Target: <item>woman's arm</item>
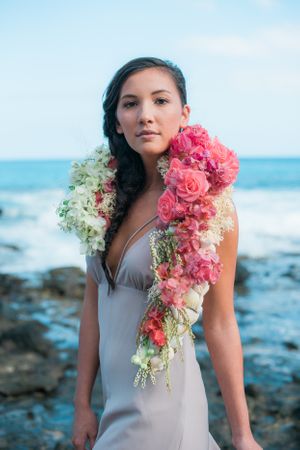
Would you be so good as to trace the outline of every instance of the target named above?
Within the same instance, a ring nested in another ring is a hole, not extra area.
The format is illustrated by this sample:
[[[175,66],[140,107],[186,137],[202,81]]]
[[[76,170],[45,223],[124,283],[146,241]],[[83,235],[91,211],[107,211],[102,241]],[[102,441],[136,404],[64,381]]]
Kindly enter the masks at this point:
[[[98,287],[92,277],[87,272],[86,279],[86,284],[83,304],[81,314],[79,337],[79,343],[77,367],[77,381],[75,393],[73,401],[75,406],[83,407],[90,406],[92,391],[99,365],[99,336],[98,313]]]
[[[75,408],[75,412],[73,424],[72,439],[73,446],[77,450],[85,450],[86,441],[89,440],[90,448],[94,446],[98,430],[98,420],[90,405],[92,391],[99,365],[99,355],[98,351],[99,341],[98,308],[98,286],[88,272],[86,278],[86,284],[83,304],[81,312],[81,316],[79,336],[79,344],[77,368],[77,380],[75,394],[73,399]]]
[[[261,447],[256,444],[253,438],[250,427],[248,409],[244,390],[243,371],[243,356],[240,336],[234,309],[234,285],[236,268],[238,244],[239,228],[236,210],[231,215],[234,222],[234,229],[226,232],[222,240],[216,250],[223,264],[223,268],[219,279],[209,290],[204,297],[202,319],[204,335],[221,391],[232,433],[232,444],[239,449],[260,449]]]

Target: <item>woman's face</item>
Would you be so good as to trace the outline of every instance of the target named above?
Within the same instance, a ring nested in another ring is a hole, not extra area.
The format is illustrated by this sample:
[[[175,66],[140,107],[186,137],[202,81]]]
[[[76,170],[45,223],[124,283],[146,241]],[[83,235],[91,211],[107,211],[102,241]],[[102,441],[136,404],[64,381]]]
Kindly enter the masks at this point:
[[[149,68],[133,74],[126,80],[122,86],[116,112],[117,118],[116,129],[118,133],[123,134],[130,147],[138,153],[142,155],[159,154],[165,152],[169,147],[171,138],[179,132],[179,128],[187,126],[190,112],[190,107],[187,105],[182,106],[179,93],[171,76],[167,72],[154,68]],[[152,130],[155,134],[150,135],[138,135],[145,130]]]

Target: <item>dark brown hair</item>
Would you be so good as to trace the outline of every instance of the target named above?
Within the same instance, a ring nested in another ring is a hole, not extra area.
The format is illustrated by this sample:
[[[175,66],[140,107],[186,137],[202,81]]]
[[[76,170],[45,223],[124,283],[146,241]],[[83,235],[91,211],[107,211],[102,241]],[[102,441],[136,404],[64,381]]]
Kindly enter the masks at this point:
[[[128,211],[130,206],[134,201],[145,186],[146,176],[143,162],[139,154],[131,149],[123,134],[117,133],[116,128],[117,119],[116,114],[117,106],[121,90],[124,83],[130,75],[139,71],[154,67],[167,72],[171,75],[176,85],[183,107],[187,102],[186,85],[184,76],[179,68],[170,61],[152,57],[140,57],[129,61],[118,70],[110,82],[104,93],[105,97],[103,104],[104,113],[103,126],[104,135],[108,138],[108,144],[111,154],[117,158],[118,162],[118,167],[116,175],[116,205],[115,210],[111,219],[111,225],[107,231],[105,237],[105,249],[101,254],[101,263],[108,281],[112,289],[116,287],[108,271],[105,262],[112,240]]]

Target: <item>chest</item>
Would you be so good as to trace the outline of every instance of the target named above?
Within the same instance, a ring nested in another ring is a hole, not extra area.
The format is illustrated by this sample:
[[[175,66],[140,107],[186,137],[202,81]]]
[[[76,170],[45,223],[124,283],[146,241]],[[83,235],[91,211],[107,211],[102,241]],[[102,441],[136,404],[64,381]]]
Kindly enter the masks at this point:
[[[114,278],[118,269],[118,267],[127,251],[151,229],[155,227],[158,218],[157,211],[157,201],[145,204],[139,202],[131,208],[127,215],[124,219],[117,232],[114,236],[108,251],[106,258],[106,262]]]

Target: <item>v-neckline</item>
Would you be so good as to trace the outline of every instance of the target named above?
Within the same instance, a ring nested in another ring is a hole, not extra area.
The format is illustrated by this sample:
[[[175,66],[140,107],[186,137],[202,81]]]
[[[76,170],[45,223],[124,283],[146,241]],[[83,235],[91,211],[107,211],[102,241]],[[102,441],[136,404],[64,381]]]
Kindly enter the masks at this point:
[[[147,231],[140,237],[129,247],[127,251],[126,250],[127,247],[129,243],[136,234],[152,221],[159,216],[155,215],[134,231],[129,237],[126,242],[121,253],[121,255],[118,263],[116,269],[115,274],[113,275],[109,266],[106,260],[105,259],[105,264],[108,270],[110,275],[114,282],[115,284],[116,282],[119,270],[121,266],[123,260],[126,255],[131,249],[134,245],[146,236],[148,232],[150,232],[156,226],[154,226]]]

